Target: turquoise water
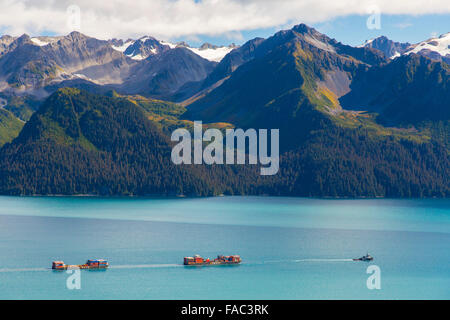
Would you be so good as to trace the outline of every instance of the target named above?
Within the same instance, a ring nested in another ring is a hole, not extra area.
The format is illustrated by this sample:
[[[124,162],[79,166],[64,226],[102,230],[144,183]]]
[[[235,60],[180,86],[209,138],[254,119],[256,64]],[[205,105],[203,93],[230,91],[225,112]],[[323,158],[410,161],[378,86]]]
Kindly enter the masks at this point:
[[[295,198],[233,197],[189,199],[95,198],[34,198],[0,197],[0,299],[450,299],[450,199],[408,200],[324,200]],[[49,270],[51,261],[60,259],[69,264],[83,263],[87,258],[107,258],[112,268],[103,272],[81,271],[81,290],[68,290],[66,284],[69,274]],[[240,254],[244,261],[243,265],[228,267],[185,267],[181,265],[183,256],[198,254],[209,257],[219,254]],[[381,290],[369,290],[365,284],[369,275],[365,272],[369,265],[378,265],[381,271]],[[376,258],[372,263],[354,262],[350,258],[363,256],[367,250]]]

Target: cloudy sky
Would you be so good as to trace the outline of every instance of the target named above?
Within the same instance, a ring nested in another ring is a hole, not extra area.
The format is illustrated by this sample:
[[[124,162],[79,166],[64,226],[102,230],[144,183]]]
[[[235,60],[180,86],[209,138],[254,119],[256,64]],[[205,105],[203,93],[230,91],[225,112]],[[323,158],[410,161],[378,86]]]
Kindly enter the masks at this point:
[[[288,28],[301,22],[311,25],[342,42],[350,44],[358,44],[367,39],[383,34],[395,40],[415,42],[428,38],[433,34],[439,34],[450,32],[450,0],[246,0],[71,0],[0,0],[0,34],[20,35],[26,33],[33,35],[59,35],[78,30],[88,35],[103,39],[112,38],[134,38],[150,34],[160,39],[177,41],[182,39],[194,44],[206,41],[221,44],[233,42],[240,43],[256,36],[266,37],[278,30]]]

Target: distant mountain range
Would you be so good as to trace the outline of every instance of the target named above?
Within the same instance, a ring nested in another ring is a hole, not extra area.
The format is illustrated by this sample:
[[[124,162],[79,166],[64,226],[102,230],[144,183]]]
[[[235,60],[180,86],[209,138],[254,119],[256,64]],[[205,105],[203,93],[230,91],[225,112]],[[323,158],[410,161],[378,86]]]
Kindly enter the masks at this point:
[[[77,32],[73,32],[67,36],[61,37],[40,37],[30,38],[27,34],[17,38],[6,36],[0,37],[0,91],[16,94],[27,94],[38,97],[45,97],[52,93],[56,88],[66,86],[71,83],[83,83],[94,87],[98,85],[114,87],[120,90],[138,91],[134,83],[144,83],[140,89],[142,94],[157,96],[163,94],[166,98],[173,94],[179,87],[187,82],[202,80],[209,74],[217,63],[236,46],[222,47],[205,44],[198,48],[192,48],[184,43],[174,44],[157,40],[151,37],[146,37],[136,40],[113,40],[105,41],[89,37]],[[178,78],[177,84],[167,81],[171,79],[172,74]],[[147,69],[149,73],[143,74],[142,69]]]
[[[77,32],[73,32],[66,36],[48,37],[30,37],[26,35],[15,37],[5,35],[0,38],[0,92],[11,95],[28,95],[43,99],[60,87],[74,85],[89,87],[103,86],[127,94],[138,93],[147,96],[179,101],[188,99],[222,80],[243,63],[253,59],[253,51],[263,39],[257,38],[246,43],[240,48],[233,44],[224,48],[206,43],[198,48],[193,48],[183,42],[173,43],[158,40],[149,36],[134,40],[100,40],[86,36]],[[361,47],[377,49],[384,53],[387,58],[395,58],[401,55],[420,54],[434,60],[449,63],[450,55],[450,32],[437,38],[433,38],[417,44],[400,43],[381,37],[367,41]],[[177,77],[177,84],[173,83],[173,77]],[[225,62],[221,63],[226,56]]]
[[[152,37],[145,36],[137,40],[129,39],[125,41],[116,39],[110,40],[110,42],[115,50],[122,52],[127,56],[135,60],[142,60],[152,56],[157,55],[171,49],[182,47],[190,50],[205,59],[211,61],[220,62],[223,58],[225,56],[237,46],[233,44],[226,46],[217,46],[209,43],[205,43],[198,48],[192,48],[186,42],[172,43],[158,40]]]
[[[431,38],[416,44],[394,42],[383,36],[366,41],[361,47],[370,47],[381,51],[388,57],[392,59],[396,58],[402,55],[408,55],[414,53],[424,56],[437,61],[443,61],[450,64],[450,33],[446,33],[436,38]]]
[[[98,40],[76,32],[64,37],[2,37],[0,41],[0,143],[5,144],[0,151],[0,194],[124,194],[143,195],[156,194],[177,195],[258,194],[333,197],[450,197],[450,73],[448,46],[449,34],[414,45],[394,42],[384,37],[371,40],[358,47],[345,45],[301,23],[289,30],[283,30],[266,39],[256,38],[240,46],[220,47],[206,44],[199,48],[191,48],[184,43],[174,44],[147,37],[136,40]],[[280,128],[281,158],[279,175],[261,178],[255,166],[173,166],[170,162],[168,134],[176,127],[192,128],[193,120],[202,120],[208,128]]]

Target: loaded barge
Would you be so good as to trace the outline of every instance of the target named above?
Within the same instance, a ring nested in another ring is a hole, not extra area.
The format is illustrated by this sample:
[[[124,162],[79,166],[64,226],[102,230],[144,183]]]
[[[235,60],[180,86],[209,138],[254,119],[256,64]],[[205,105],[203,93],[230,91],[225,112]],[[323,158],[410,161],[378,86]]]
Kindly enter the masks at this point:
[[[52,265],[52,269],[55,270],[79,269],[106,269],[109,267],[109,263],[106,260],[102,259],[89,259],[85,264],[77,265],[67,265],[62,261],[53,261]]]
[[[195,257],[185,257],[184,259],[184,263],[182,263],[186,266],[203,266],[224,265],[236,265],[241,263],[242,261],[239,255],[235,255],[227,256],[219,255],[216,259],[212,260],[208,258],[205,259],[198,255],[193,256]]]

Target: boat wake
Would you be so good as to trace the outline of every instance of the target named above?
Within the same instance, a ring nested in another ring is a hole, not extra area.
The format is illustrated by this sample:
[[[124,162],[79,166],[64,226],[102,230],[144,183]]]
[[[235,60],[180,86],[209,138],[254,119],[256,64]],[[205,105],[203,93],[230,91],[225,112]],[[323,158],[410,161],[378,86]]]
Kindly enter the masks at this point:
[[[179,267],[183,267],[183,265],[181,264],[143,264],[141,265],[118,265],[110,266],[109,269],[127,269],[146,268],[164,268]]]
[[[109,266],[108,270],[109,269],[129,269],[150,268],[166,268],[179,267],[183,267],[183,265],[181,264],[143,264],[139,265],[119,265]],[[53,269],[49,268],[0,268],[0,273],[24,272],[37,272],[50,271]]]
[[[248,265],[264,264],[283,263],[290,263],[313,262],[352,262],[354,259],[338,259],[332,258],[328,259],[322,258],[312,258],[308,259],[281,260],[271,260],[260,262],[242,263]],[[185,267],[181,264],[137,264],[135,265],[117,265],[109,266],[108,270],[109,269],[133,269],[162,268],[176,268]],[[0,268],[0,273],[15,272],[39,272],[53,270],[50,268]]]
[[[39,272],[52,270],[49,268],[2,268],[1,270],[0,268],[0,273],[15,272]]]
[[[298,260],[293,261],[296,262],[351,262],[349,261],[353,262],[353,259],[300,259]]]
[[[334,258],[310,258],[308,259],[304,259],[284,260],[273,260],[263,262],[268,264],[273,263],[292,263],[311,262],[353,262],[353,259],[348,259],[338,258],[340,259]]]

